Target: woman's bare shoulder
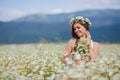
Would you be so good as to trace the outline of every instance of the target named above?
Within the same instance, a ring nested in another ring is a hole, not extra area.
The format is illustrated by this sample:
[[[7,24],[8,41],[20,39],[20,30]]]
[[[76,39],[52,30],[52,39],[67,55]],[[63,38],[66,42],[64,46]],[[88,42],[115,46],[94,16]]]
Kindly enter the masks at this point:
[[[76,39],[75,38],[71,38],[68,42],[68,46],[73,46],[75,43]]]
[[[93,42],[97,45],[99,45],[99,43],[97,42]]]
[[[98,42],[94,42],[94,45],[97,47],[99,47],[99,43]]]
[[[75,39],[71,38],[68,42],[66,48],[66,53],[70,54],[72,51],[75,43]]]
[[[71,44],[75,43],[76,39],[75,38],[72,38],[67,42]]]

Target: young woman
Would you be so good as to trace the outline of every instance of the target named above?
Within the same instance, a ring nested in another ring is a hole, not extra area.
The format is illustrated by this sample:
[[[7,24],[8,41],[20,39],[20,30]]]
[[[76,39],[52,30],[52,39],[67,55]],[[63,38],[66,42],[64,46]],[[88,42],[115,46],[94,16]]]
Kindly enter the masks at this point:
[[[99,44],[98,43],[93,41],[91,38],[91,36],[89,32],[89,28],[91,24],[91,23],[88,18],[84,18],[81,16],[77,16],[79,17],[73,18],[70,20],[70,23],[72,27],[72,32],[71,30],[72,36],[72,37],[68,42],[67,46],[66,47],[66,51],[63,57],[63,60],[65,64],[69,57],[70,59],[72,55],[72,52],[76,52],[78,50],[75,49],[75,45],[78,45],[78,40],[82,38],[82,37],[87,38],[85,39],[89,42],[89,46],[90,45],[88,49],[89,51],[89,55],[82,55],[81,59],[76,60],[72,60],[76,62],[74,63],[81,63],[79,62],[83,60],[84,61],[88,61],[93,60],[94,62],[97,58],[99,53]]]

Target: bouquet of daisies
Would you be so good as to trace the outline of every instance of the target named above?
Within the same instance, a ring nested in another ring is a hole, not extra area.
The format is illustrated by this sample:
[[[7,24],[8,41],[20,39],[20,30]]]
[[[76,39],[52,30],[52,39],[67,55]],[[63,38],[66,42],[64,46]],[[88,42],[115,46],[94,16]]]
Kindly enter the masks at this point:
[[[75,46],[75,50],[79,52],[78,53],[81,55],[84,54],[88,55],[89,53],[89,47],[90,45],[88,40],[84,37],[83,37],[78,40],[78,44],[76,45]]]
[[[84,37],[82,37],[78,40],[78,44],[75,45],[75,51],[77,51],[72,53],[74,56],[75,61],[76,60],[80,60],[81,59],[83,55],[89,55],[89,48],[90,44],[88,40]]]

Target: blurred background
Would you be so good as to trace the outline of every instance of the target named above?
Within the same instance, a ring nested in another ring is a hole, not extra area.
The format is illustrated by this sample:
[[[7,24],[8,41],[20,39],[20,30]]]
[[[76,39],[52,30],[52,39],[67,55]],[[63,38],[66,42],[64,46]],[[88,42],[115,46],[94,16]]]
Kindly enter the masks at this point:
[[[0,44],[17,44],[28,43],[47,42],[57,42],[68,41],[71,37],[71,26],[69,25],[69,21],[72,17],[81,16],[89,18],[92,23],[92,25],[90,27],[90,32],[94,41],[106,43],[120,43],[120,0],[58,0],[60,1],[56,0],[0,0]]]

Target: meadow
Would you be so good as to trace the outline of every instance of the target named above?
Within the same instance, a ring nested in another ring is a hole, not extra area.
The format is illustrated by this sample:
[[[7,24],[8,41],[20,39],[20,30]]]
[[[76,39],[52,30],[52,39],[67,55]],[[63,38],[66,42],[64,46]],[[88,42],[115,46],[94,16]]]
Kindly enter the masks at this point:
[[[67,43],[37,43],[35,44],[16,44],[4,45],[0,45],[0,80],[119,80],[120,78],[120,44],[110,44],[100,43],[100,50],[99,57],[96,61],[96,62],[91,61],[89,62],[81,62],[80,65],[66,65],[62,63],[62,60],[65,49]]]

